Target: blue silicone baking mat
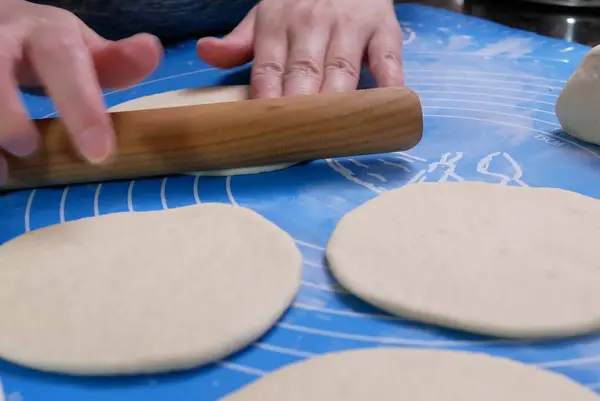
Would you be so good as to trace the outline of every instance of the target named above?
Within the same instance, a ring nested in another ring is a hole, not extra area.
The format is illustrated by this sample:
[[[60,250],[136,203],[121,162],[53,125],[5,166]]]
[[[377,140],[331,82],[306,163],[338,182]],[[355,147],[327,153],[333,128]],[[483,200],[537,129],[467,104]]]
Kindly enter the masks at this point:
[[[292,234],[304,256],[303,282],[296,301],[279,323],[263,338],[240,353],[212,366],[180,373],[122,378],[77,378],[41,373],[0,362],[0,378],[9,401],[73,400],[156,401],[214,400],[280,367],[324,352],[375,346],[422,347],[480,351],[511,358],[560,372],[600,392],[600,336],[537,344],[529,342],[517,343],[464,334],[402,321],[365,304],[336,285],[323,265],[324,247],[337,221],[348,211],[383,192],[413,182],[482,181],[507,185],[559,187],[600,198],[600,149],[574,140],[562,133],[553,110],[559,92],[586,52],[586,47],[541,37],[465,16],[416,5],[400,5],[396,10],[404,28],[407,85],[421,95],[425,118],[425,134],[422,143],[409,152],[317,161],[277,172],[251,176],[223,177],[200,177],[188,175],[17,192],[0,196],[0,244],[25,232],[61,222],[115,212],[165,209],[205,202],[224,202],[252,208]],[[110,106],[135,98],[176,89],[224,84],[247,84],[248,68],[225,72],[210,68],[197,59],[193,41],[170,49],[161,68],[144,82],[132,88],[105,93]],[[47,100],[25,96],[34,117],[51,116],[52,108]],[[367,87],[373,84],[366,74],[361,85]]]

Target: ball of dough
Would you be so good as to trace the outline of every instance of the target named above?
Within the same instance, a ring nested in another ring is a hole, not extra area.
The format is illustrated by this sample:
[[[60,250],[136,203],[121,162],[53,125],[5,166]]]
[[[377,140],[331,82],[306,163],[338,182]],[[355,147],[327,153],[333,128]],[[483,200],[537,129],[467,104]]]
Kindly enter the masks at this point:
[[[250,87],[241,85],[239,86],[228,86],[206,87],[179,90],[161,93],[134,99],[114,106],[109,109],[110,112],[117,112],[178,107],[216,103],[240,101],[249,99]],[[194,175],[207,176],[225,176],[246,175],[272,172],[284,169],[294,165],[297,163],[282,163],[272,165],[230,169],[193,172],[188,174]]]
[[[221,359],[253,342],[272,326],[293,300],[300,284],[302,258],[292,238],[272,223],[250,210],[221,204],[205,204],[164,211],[113,214],[70,222],[33,231],[0,246],[0,339],[0,357],[19,364],[42,370],[84,375],[125,374],[168,371],[194,367]]]
[[[373,348],[335,353],[317,357],[285,367],[226,397],[221,401],[429,401],[506,401],[510,400],[531,401],[600,401],[599,397],[591,391],[563,376],[506,359],[492,357],[482,354],[434,350],[420,350],[385,348]]]
[[[341,219],[329,241],[326,254],[332,272],[343,286],[364,300],[393,314],[419,321],[488,335],[523,338],[540,338],[578,335],[600,330],[600,261],[597,250],[600,233],[600,201],[574,193],[557,189],[512,187],[479,183],[422,183],[409,185],[386,193],[353,210]]]
[[[584,58],[581,64],[569,80],[562,91],[557,101],[555,111],[558,118],[565,131],[569,134],[584,141],[595,144],[600,144],[600,45],[591,50]]]

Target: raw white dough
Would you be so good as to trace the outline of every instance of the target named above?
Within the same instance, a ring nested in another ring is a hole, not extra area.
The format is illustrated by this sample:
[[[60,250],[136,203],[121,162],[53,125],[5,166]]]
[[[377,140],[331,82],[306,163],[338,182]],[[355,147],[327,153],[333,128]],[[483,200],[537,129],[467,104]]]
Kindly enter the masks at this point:
[[[599,397],[591,391],[563,376],[506,359],[496,358],[485,355],[447,351],[382,348],[372,348],[325,355],[285,367],[226,397],[221,401],[429,401],[599,401]]]
[[[600,145],[600,45],[591,50],[584,58],[581,64],[566,84],[557,101],[555,112],[565,131],[571,135],[584,141]]]
[[[109,111],[114,112],[155,109],[217,103],[247,100],[249,97],[249,86],[232,86],[204,87],[171,91],[138,98],[110,107]]]
[[[125,374],[168,371],[193,367],[218,360],[246,346],[268,330],[292,302],[299,286],[302,260],[294,240],[277,226],[250,210],[221,204],[205,204],[166,211],[113,214],[70,222],[37,230],[5,243],[0,249],[0,357],[36,369],[82,375]]]
[[[208,87],[180,90],[156,94],[131,100],[117,105],[110,108],[109,111],[115,112],[165,108],[238,101],[249,99],[249,86],[220,86],[218,87]],[[256,174],[281,170],[295,165],[297,163],[283,163],[273,165],[253,167],[206,171],[189,173],[193,175],[208,176],[227,176]]]
[[[478,183],[422,183],[409,185],[386,193],[348,213],[338,224],[327,246],[327,258],[334,275],[345,288],[365,300],[393,314],[423,322],[484,334],[509,337],[536,338],[577,335],[600,330],[600,259],[598,255],[598,239],[600,235],[600,201],[567,191],[544,188],[526,188]]]

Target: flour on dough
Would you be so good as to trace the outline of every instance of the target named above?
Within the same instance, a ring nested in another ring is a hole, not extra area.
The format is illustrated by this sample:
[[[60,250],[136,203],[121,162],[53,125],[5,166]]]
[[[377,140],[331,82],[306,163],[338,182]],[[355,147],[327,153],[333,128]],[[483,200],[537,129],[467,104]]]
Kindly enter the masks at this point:
[[[0,306],[0,358],[32,368],[81,375],[127,374],[170,371],[198,366],[221,359],[251,343],[266,332],[278,319],[295,297],[300,281],[302,259],[293,239],[277,226],[250,210],[221,204],[204,204],[164,211],[113,214],[70,222],[33,231],[0,246]]]
[[[510,400],[531,401],[600,401],[600,397],[564,376],[513,361],[480,354],[449,351],[390,348],[372,348],[324,355],[285,367],[264,377],[222,400],[223,401],[413,401],[506,401]]]
[[[205,104],[240,101],[249,99],[249,86],[229,86],[207,87],[180,90],[156,94],[131,100],[114,106],[109,109],[110,112],[115,112],[178,107]],[[205,171],[190,173],[191,175],[210,176],[228,176],[256,174],[276,171],[291,167],[298,163],[282,163],[280,164],[252,167]]]
[[[522,338],[538,338],[568,336],[590,333],[600,329],[600,263],[597,250],[600,233],[600,201],[574,193],[557,189],[512,187],[479,183],[420,183],[387,192],[352,211],[341,219],[329,241],[326,254],[332,272],[344,287],[364,300],[393,314],[423,322],[489,335]]]
[[[600,145],[600,45],[591,50],[584,58],[581,64],[569,80],[562,91],[557,101],[555,111],[558,118],[565,131],[569,134],[584,141]]]

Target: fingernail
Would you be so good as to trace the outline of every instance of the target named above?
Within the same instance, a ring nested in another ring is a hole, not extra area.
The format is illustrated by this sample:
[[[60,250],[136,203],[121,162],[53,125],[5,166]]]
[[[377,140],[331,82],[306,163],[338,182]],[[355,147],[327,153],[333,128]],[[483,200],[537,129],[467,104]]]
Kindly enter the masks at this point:
[[[6,139],[2,144],[2,147],[10,153],[18,157],[24,157],[29,156],[35,152],[37,148],[38,144],[38,136],[34,133],[29,132],[25,133],[19,134]]]
[[[127,38],[121,40],[120,42],[122,43],[126,43],[131,41],[134,42],[141,38],[141,39],[148,38],[154,43],[152,44],[162,47],[162,46],[161,42],[159,38],[153,35],[145,33],[139,33],[141,34],[136,34]]]
[[[206,43],[220,43],[224,40],[227,39],[227,36],[225,36],[221,38],[215,37],[204,37],[199,39],[197,43],[197,44]]]
[[[76,137],[76,145],[84,158],[93,164],[98,164],[104,162],[110,156],[114,149],[114,141],[113,134],[104,128],[98,127],[91,127],[86,130]]]

